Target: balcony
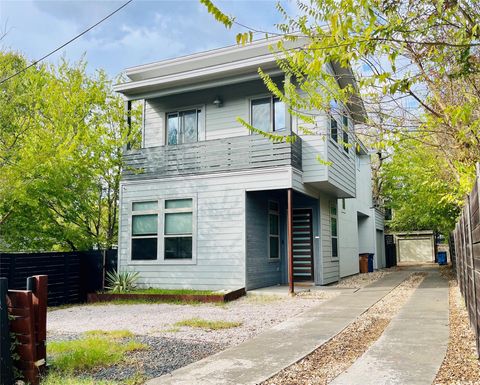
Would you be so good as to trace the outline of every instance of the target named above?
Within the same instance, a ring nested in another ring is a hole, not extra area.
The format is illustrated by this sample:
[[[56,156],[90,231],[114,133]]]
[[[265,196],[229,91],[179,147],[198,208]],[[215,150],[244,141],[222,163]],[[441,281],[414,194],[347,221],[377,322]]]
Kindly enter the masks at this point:
[[[302,140],[295,134],[296,140],[292,143],[275,143],[260,135],[249,135],[236,137],[204,141],[194,143],[171,146],[160,146],[127,151],[124,155],[125,166],[123,172],[123,180],[159,178],[175,176],[193,175],[256,169],[277,166],[291,166],[302,171]]]

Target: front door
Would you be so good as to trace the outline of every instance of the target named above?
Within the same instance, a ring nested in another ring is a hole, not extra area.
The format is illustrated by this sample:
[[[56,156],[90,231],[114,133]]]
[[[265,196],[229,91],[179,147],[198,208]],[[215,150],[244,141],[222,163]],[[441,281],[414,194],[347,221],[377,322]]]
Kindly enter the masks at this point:
[[[293,269],[294,281],[313,281],[314,277],[313,268],[313,227],[312,218],[313,214],[311,209],[293,209]]]

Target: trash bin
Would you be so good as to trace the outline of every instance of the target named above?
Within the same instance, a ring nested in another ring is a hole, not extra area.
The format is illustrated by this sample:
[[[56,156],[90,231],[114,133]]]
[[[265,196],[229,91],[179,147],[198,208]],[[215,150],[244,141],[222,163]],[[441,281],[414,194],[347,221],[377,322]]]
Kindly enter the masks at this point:
[[[441,251],[437,252],[437,260],[439,265],[446,265],[447,263],[447,252],[445,251]]]
[[[374,254],[368,254],[368,272],[373,272],[374,270],[373,266],[373,262]]]
[[[368,271],[368,254],[360,254],[359,257],[359,265],[360,273],[367,273]]]

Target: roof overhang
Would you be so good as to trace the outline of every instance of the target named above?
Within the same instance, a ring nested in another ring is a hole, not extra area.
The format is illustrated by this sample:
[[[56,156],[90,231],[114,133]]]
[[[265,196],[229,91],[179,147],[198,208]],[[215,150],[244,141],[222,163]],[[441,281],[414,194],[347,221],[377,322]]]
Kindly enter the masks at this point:
[[[341,88],[345,88],[349,85],[354,85],[355,93],[351,95],[350,99],[347,103],[347,105],[353,118],[356,123],[365,123],[367,116],[364,104],[359,91],[356,79],[351,67],[344,68],[338,63],[331,63],[332,68],[337,78],[337,82]]]
[[[260,67],[266,72],[272,75],[281,73],[277,66],[274,55],[270,54],[234,62],[191,70],[186,72],[174,73],[147,79],[124,83],[114,86],[114,90],[123,94],[128,99],[139,99],[156,93],[161,94],[170,89],[178,88],[185,92],[186,87],[195,90],[211,87],[236,83],[247,80],[259,79],[258,70]]]
[[[195,54],[138,66],[126,69],[125,74],[131,81],[114,86],[115,91],[123,94],[128,101],[150,97],[156,97],[237,83],[242,81],[258,79],[258,68],[271,75],[282,74],[277,64],[277,59],[283,55],[275,47],[280,38],[258,40],[244,46],[236,45]],[[351,68],[345,68],[336,63],[332,63],[332,68],[337,76],[340,87],[345,87],[350,83],[358,91],[356,80]],[[362,100],[357,92],[347,104],[355,122],[362,123],[366,121],[366,112]],[[296,41],[283,41],[284,49],[297,49],[308,43],[307,39],[299,37]]]

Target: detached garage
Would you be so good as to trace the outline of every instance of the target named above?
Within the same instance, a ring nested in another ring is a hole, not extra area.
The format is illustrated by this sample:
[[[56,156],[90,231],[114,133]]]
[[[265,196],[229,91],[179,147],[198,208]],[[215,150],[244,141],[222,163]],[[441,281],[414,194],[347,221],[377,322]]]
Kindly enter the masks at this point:
[[[419,232],[399,233],[395,234],[395,242],[397,246],[397,262],[415,262],[419,263],[426,262],[435,262],[435,239],[432,231],[417,231]]]

